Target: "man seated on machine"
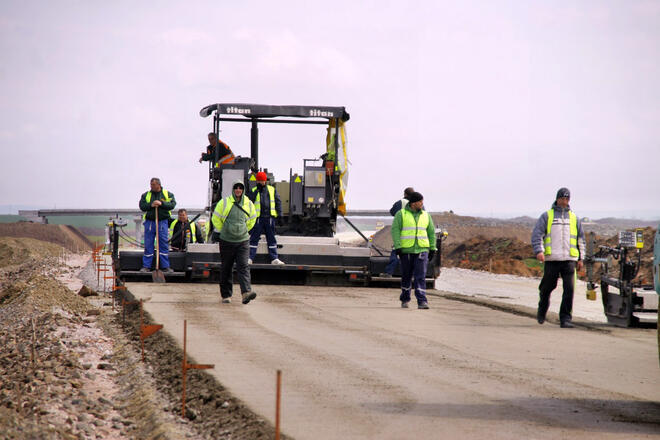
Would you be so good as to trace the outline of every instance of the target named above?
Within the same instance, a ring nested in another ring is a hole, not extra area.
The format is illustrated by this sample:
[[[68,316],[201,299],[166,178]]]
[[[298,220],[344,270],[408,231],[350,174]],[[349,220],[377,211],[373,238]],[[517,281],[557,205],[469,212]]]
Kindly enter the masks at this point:
[[[173,250],[182,251],[186,251],[188,243],[203,243],[204,239],[202,234],[201,227],[195,223],[189,221],[186,209],[178,209],[178,218],[171,223],[169,227],[170,233],[170,243]]]

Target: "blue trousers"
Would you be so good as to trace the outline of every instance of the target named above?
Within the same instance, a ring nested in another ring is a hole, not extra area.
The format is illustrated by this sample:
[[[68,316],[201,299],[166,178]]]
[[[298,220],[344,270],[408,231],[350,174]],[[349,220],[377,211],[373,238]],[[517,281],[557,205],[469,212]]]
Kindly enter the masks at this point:
[[[397,266],[399,261],[395,249],[392,249],[389,262],[388,263],[384,271],[386,273],[393,275],[394,272]]]
[[[143,225],[145,230],[144,237],[144,243],[145,247],[142,265],[147,268],[151,268],[153,262],[156,232],[156,224],[155,220],[145,220]],[[168,236],[168,232],[169,228],[167,219],[159,220],[158,230],[160,262],[159,269],[166,269],[170,267],[168,251],[169,251]]]
[[[400,257],[401,265],[401,290],[400,301],[408,303],[411,299],[411,290],[414,289],[415,296],[417,300],[418,305],[422,303],[427,302],[425,286],[425,278],[428,261],[428,252],[422,252],[418,254],[408,254],[402,253]]]
[[[262,231],[266,235],[268,251],[271,261],[278,258],[277,248],[277,244],[275,236],[275,220],[271,217],[259,217],[256,222],[255,225],[251,231],[250,242],[250,247],[249,258],[254,261]]]

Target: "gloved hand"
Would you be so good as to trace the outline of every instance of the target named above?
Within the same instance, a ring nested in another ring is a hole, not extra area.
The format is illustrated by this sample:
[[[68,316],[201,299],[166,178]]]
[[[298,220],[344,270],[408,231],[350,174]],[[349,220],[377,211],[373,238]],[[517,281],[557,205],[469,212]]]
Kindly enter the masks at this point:
[[[284,222],[283,218],[279,217],[277,217],[276,222],[277,220],[277,225],[280,226],[284,226]]]
[[[430,250],[428,253],[428,261],[430,261],[434,258],[436,251],[434,250]]]
[[[395,249],[395,252],[398,257],[400,257],[402,253],[402,249],[398,248],[400,249]]]

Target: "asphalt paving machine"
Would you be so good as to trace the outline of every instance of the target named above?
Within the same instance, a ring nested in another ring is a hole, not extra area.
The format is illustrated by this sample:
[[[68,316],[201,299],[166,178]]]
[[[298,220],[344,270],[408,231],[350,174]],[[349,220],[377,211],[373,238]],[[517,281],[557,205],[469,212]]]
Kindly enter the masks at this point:
[[[597,286],[595,264],[600,262],[600,284],[601,296],[605,314],[609,323],[622,327],[631,327],[651,324],[658,321],[658,296],[654,290],[654,284],[646,284],[636,279],[641,263],[642,248],[644,244],[642,228],[634,231],[619,231],[618,242],[617,246],[599,245],[596,250],[595,243],[595,233],[589,232],[587,238],[587,254],[585,261],[587,276],[587,298],[595,300],[596,296],[595,290]],[[654,268],[657,288],[657,262]],[[658,253],[658,239],[656,234],[656,256]]]
[[[231,193],[232,182],[239,179],[246,183],[246,193],[256,185],[256,172],[263,171],[268,175],[268,183],[275,186],[282,200],[282,217],[276,231],[279,257],[286,265],[270,265],[265,239],[260,241],[251,269],[253,283],[309,284],[318,285],[379,285],[391,283],[398,278],[386,279],[375,275],[383,272],[389,258],[389,252],[367,246],[343,245],[335,235],[338,215],[342,216],[369,244],[367,239],[346,216],[346,195],[348,172],[347,142],[345,124],[350,119],[345,107],[309,106],[283,106],[229,103],[208,105],[201,109],[200,117],[212,117],[213,131],[217,140],[222,124],[245,123],[250,124],[250,157],[237,156],[234,164],[209,164],[208,203],[206,210],[209,219],[217,201]],[[290,169],[288,180],[275,181],[275,176],[259,164],[259,124],[315,124],[325,126],[325,141],[314,159],[302,159],[302,171],[299,175]],[[213,243],[189,243],[185,252],[170,252],[169,257],[174,273],[166,274],[168,281],[187,281],[218,282],[221,263],[218,245]],[[151,278],[140,272],[142,251],[137,250],[117,250],[117,270],[123,280],[147,281]],[[427,287],[432,287],[440,272],[441,252],[436,252],[427,269]],[[446,235],[437,229],[438,248]],[[219,149],[216,143],[216,163]],[[214,238],[211,230],[208,238]]]

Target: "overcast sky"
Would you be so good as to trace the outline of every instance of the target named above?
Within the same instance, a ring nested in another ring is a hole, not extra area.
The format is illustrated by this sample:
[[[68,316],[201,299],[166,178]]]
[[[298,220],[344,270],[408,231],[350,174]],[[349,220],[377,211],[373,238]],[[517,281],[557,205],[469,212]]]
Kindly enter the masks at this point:
[[[578,215],[660,218],[660,1],[437,1],[235,2],[216,0],[207,2],[9,1],[0,1],[0,205],[29,205],[44,208],[135,208],[151,177],[158,175],[184,208],[206,205],[208,166],[197,163],[213,121],[199,116],[199,109],[211,103],[240,103],[345,106],[351,117],[347,125],[349,161],[348,209],[388,209],[410,184],[423,194],[428,210],[493,216],[538,215],[549,207],[559,186],[572,189],[571,205]],[[322,126],[260,125],[260,164],[275,172],[277,181],[288,178],[289,171],[302,172],[303,158],[315,158],[324,151],[325,130]],[[249,156],[249,124],[225,124],[221,137],[238,155]]]

